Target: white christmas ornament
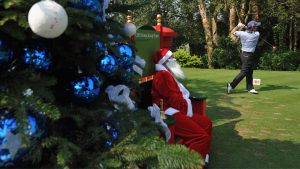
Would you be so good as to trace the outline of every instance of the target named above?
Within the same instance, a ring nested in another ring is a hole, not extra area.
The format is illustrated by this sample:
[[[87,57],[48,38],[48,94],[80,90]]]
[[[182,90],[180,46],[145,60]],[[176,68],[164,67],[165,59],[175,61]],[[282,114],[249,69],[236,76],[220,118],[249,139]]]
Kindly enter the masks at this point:
[[[36,34],[42,37],[47,38],[55,38],[59,36],[66,30],[68,23],[68,17],[66,12],[64,8],[60,5],[54,1],[50,0],[44,0],[34,4],[31,8],[28,14],[28,19],[29,25],[32,31]]]
[[[126,23],[123,28],[123,30],[126,36],[130,37],[135,34],[137,29],[135,25],[132,23]]]
[[[113,104],[114,102],[114,107],[119,110],[122,110],[122,105],[124,105],[128,108],[126,109],[132,110],[132,111],[136,109],[135,104],[135,102],[129,97],[130,93],[130,89],[127,86],[123,85],[116,85],[118,86],[109,85],[105,90],[105,91],[108,95],[109,99]]]

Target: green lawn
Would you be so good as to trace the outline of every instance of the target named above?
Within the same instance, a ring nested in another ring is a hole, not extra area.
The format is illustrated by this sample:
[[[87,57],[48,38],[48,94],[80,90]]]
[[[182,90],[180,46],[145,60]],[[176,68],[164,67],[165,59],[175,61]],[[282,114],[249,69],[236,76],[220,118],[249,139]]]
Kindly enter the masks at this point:
[[[190,91],[202,93],[208,96],[207,109],[207,116],[213,120],[213,141],[210,162],[210,169],[223,168],[234,168],[238,169],[249,168],[300,168],[300,72],[264,71],[254,71],[254,78],[260,78],[262,82],[261,86],[254,86],[260,93],[257,95],[247,93],[245,89],[245,78],[230,95],[225,94],[226,89],[225,84],[233,79],[240,70],[219,70],[197,69],[184,69],[187,79],[184,83]]]

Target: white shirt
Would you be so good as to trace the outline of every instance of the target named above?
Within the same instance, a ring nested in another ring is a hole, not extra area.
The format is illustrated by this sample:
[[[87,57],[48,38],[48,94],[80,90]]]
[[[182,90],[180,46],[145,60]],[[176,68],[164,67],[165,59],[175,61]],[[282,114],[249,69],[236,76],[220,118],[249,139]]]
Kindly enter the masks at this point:
[[[252,52],[253,53],[255,51],[256,47],[260,34],[260,33],[256,31],[252,32],[251,32],[247,30],[245,31],[238,31],[234,32],[234,36],[235,35],[240,38],[242,46],[242,51],[248,52]]]

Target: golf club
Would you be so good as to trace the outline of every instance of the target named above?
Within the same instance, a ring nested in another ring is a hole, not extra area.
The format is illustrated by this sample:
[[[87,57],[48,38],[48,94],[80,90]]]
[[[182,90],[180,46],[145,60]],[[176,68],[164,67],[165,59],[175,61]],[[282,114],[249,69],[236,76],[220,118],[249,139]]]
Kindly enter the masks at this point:
[[[264,39],[260,37],[261,41],[262,40],[267,44],[274,49],[276,49],[276,46],[273,45]]]

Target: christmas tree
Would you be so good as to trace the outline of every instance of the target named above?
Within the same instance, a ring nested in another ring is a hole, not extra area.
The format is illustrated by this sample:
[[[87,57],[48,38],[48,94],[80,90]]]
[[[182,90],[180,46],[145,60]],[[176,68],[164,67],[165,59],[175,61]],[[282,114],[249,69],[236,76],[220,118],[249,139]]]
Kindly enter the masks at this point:
[[[134,43],[122,28],[124,24],[114,19],[117,14],[127,10],[128,5],[113,4],[106,0],[65,0],[55,1],[47,0],[38,2],[33,0],[0,0],[0,114],[1,118],[0,131],[0,167],[14,167],[21,168],[25,167],[46,168],[185,168],[201,168],[203,162],[200,156],[181,145],[168,145],[160,135],[160,128],[151,118],[148,111],[137,107],[141,90],[137,80],[140,76],[134,72],[133,67],[136,58]],[[112,14],[106,17],[105,11]]]

